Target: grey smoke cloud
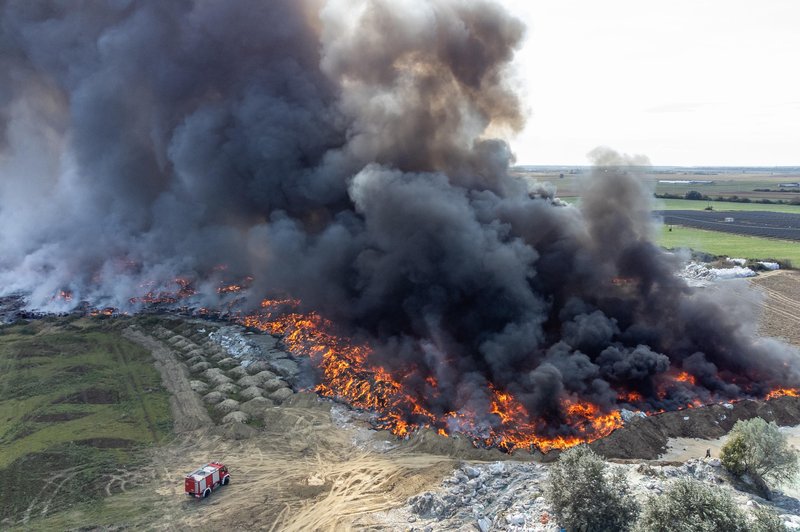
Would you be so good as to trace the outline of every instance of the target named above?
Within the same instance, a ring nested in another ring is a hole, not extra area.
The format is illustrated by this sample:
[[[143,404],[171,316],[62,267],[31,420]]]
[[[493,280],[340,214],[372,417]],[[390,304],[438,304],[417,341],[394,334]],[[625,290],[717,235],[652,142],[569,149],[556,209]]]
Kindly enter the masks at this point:
[[[487,385],[516,394],[534,418],[546,420],[551,431],[562,432],[564,398],[588,400],[606,409],[615,406],[619,389],[640,392],[651,407],[671,408],[700,393],[725,398],[798,383],[797,351],[774,340],[754,340],[751,310],[717,295],[695,292],[673,275],[679,260],[653,244],[650,196],[634,168],[647,162],[599,148],[593,155],[596,165],[577,206],[563,206],[547,188],[509,175],[513,157],[506,142],[492,138],[492,131],[517,130],[523,125],[523,109],[508,80],[508,66],[524,37],[525,27],[491,0],[328,0],[137,1],[71,2],[19,0],[0,5],[0,291],[27,293],[32,307],[60,309],[84,299],[96,305],[125,308],[151,284],[185,276],[200,279],[196,304],[215,305],[214,287],[221,279],[253,274],[252,303],[268,294],[289,294],[333,320],[343,333],[374,345],[374,361],[407,374],[407,388],[436,413],[464,410],[489,412]],[[696,376],[699,389],[655,393],[664,374],[682,369]],[[441,393],[434,399],[426,388],[425,376],[436,376]],[[74,292],[72,303],[52,299],[61,288]],[[489,415],[483,422],[488,430],[498,421]]]

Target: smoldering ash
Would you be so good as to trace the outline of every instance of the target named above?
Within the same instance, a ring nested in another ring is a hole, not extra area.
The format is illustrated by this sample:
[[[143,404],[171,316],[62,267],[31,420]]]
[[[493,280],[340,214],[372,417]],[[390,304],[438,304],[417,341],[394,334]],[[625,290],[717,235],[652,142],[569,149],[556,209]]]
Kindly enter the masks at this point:
[[[509,65],[526,32],[522,24],[490,0],[285,0],[60,2],[11,0],[0,7],[0,290],[25,294],[31,307],[62,311],[81,301],[133,311],[159,296],[158,283],[191,278],[181,294],[197,305],[213,306],[234,289],[222,281],[247,279],[250,306],[273,295],[296,298],[291,309],[361,346],[358,370],[393,383],[374,404],[390,427],[432,425],[444,432],[463,429],[488,442],[513,422],[538,438],[587,439],[601,431],[592,422],[625,406],[656,410],[753,395],[798,385],[797,351],[783,344],[754,337],[752,307],[690,289],[674,275],[678,261],[653,244],[650,197],[628,159],[600,149],[578,206],[565,206],[545,188],[509,175],[512,153],[492,132],[519,130],[523,124],[523,108],[509,82]],[[322,384],[336,383],[321,367]],[[334,386],[328,395],[348,397]]]

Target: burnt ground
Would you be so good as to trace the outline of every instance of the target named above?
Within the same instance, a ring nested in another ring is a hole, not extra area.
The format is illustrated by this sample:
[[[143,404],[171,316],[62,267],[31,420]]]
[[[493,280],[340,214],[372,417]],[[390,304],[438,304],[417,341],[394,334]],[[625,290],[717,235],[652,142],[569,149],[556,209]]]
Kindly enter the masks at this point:
[[[714,439],[725,435],[738,419],[747,419],[758,416],[782,426],[792,426],[800,424],[800,398],[781,397],[768,402],[760,401],[741,401],[728,406],[716,405],[665,413],[645,418],[636,418],[607,437],[591,444],[596,451],[608,458],[625,459],[656,459],[667,450],[667,443],[670,438],[689,438]],[[800,271],[781,270],[763,274],[751,280],[751,284],[764,293],[763,311],[759,327],[760,334],[779,338],[800,347]]]
[[[595,451],[607,458],[616,459],[643,459],[654,460],[667,451],[667,443],[670,438],[689,438],[712,439],[718,438],[726,434],[738,420],[761,417],[768,421],[772,421],[781,426],[792,426],[800,424],[800,398],[788,397],[781,397],[768,401],[743,400],[726,406],[714,405],[664,413],[643,418],[635,418],[625,427],[590,445]]]
[[[665,225],[679,225],[701,229],[725,232],[744,235],[775,238],[789,240],[800,240],[800,214],[760,211],[707,211],[685,210],[668,210],[653,212],[658,216],[663,218]],[[726,222],[726,218],[732,218],[734,221]]]

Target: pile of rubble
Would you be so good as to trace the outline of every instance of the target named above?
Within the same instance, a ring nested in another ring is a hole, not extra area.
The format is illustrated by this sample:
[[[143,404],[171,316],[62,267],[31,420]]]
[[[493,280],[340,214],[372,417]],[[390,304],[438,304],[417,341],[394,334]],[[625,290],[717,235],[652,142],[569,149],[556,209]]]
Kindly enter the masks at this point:
[[[416,532],[440,530],[466,530],[523,532],[555,532],[561,530],[544,495],[549,466],[544,464],[512,462],[496,462],[477,464],[463,464],[441,483],[440,488],[411,497],[403,507],[387,513],[384,518],[390,527]],[[789,530],[800,530],[800,501],[777,491],[773,501],[767,501],[742,489],[724,469],[718,459],[694,459],[681,464],[645,462],[627,464],[609,464],[609,468],[622,470],[628,480],[633,495],[642,503],[650,496],[662,494],[676,479],[691,478],[729,492],[738,505],[748,512],[761,505],[769,505],[780,515]]]
[[[684,280],[691,286],[706,286],[712,283],[722,280],[745,278],[756,276],[756,272],[747,267],[737,265],[727,268],[714,268],[702,263],[694,262],[690,262],[683,267],[676,275]]]

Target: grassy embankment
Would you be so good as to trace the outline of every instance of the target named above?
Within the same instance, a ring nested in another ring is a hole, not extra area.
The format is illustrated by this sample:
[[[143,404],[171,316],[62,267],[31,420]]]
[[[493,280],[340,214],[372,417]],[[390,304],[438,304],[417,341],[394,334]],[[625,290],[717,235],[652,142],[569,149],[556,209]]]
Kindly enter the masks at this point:
[[[113,475],[139,464],[144,447],[167,438],[172,431],[168,393],[163,390],[149,352],[121,337],[119,331],[125,323],[85,319],[53,318],[28,323],[0,327],[0,479],[0,530],[19,522],[24,518],[37,519],[78,503],[102,506],[101,497],[114,492]]]

